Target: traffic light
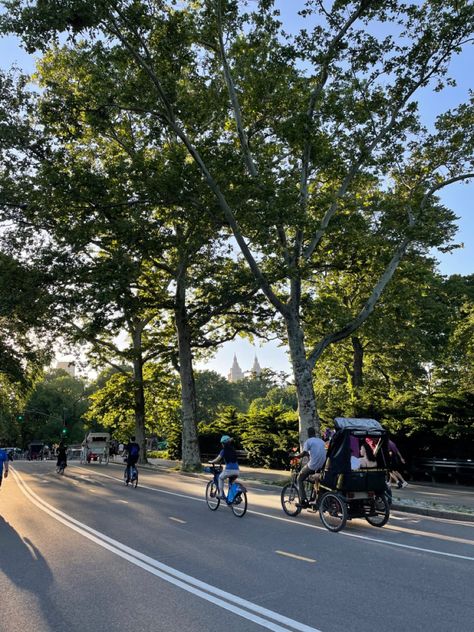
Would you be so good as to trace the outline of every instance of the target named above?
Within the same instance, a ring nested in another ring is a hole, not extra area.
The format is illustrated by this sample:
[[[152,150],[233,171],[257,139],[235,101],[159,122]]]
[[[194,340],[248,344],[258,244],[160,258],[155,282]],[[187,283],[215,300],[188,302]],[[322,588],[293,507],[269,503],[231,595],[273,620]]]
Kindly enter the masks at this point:
[[[17,420],[20,422],[24,421],[24,415],[22,413],[18,413],[20,414],[17,414]]]
[[[63,437],[66,436],[68,431],[66,427],[63,427],[61,433]]]

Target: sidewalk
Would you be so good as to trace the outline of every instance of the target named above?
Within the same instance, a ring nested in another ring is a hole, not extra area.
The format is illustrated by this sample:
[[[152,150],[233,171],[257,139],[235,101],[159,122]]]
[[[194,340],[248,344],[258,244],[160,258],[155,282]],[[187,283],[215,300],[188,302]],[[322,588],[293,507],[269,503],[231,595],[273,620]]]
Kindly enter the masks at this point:
[[[474,522],[474,488],[460,485],[442,485],[417,482],[410,482],[407,488],[402,489],[392,488],[393,501],[392,508],[396,510],[429,516]],[[280,487],[287,483],[290,477],[290,471],[285,471],[256,468],[240,465],[241,480],[268,486]],[[160,459],[149,459],[150,467],[168,471],[179,468],[180,462],[176,461]],[[207,476],[197,472],[196,476]],[[122,463],[121,458],[116,461]]]

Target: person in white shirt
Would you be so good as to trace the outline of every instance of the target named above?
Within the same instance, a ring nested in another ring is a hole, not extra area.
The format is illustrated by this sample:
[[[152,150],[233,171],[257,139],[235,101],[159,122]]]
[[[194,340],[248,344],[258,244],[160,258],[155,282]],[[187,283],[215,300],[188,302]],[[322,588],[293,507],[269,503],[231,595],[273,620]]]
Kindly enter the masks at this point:
[[[300,499],[300,503],[296,503],[302,507],[308,507],[308,500],[306,496],[303,482],[313,474],[320,471],[324,464],[326,457],[325,443],[322,439],[315,436],[315,429],[311,426],[308,430],[308,438],[304,443],[302,452],[294,456],[294,458],[301,458],[305,456],[309,456],[309,461],[301,470],[297,478],[298,488]]]

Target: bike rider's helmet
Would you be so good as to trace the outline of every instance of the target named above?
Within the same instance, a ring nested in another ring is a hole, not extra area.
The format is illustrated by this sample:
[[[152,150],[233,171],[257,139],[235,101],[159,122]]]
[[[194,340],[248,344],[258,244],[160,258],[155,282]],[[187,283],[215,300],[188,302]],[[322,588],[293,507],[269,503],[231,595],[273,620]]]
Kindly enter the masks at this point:
[[[231,441],[231,437],[227,435],[223,435],[220,440],[221,445],[222,444],[225,444]]]

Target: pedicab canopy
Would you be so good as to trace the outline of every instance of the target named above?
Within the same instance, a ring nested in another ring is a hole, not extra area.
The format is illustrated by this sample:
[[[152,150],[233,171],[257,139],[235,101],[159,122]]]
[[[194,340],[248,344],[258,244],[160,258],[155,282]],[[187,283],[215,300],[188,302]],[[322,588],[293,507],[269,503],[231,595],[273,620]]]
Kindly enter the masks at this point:
[[[388,437],[387,433],[380,423],[374,419],[354,418],[335,418],[335,433],[331,439],[327,452],[327,457],[325,467],[326,473],[330,472],[335,475],[338,473],[347,473],[351,471],[351,455],[355,456],[359,456],[359,450],[361,443],[368,438],[376,440],[376,446],[374,450],[375,457],[379,468],[386,468],[387,458],[387,445]]]
[[[369,434],[379,435],[385,432],[380,423],[374,419],[360,418],[345,418],[339,417],[335,419],[335,430],[352,430],[356,431],[359,430],[364,431]]]

